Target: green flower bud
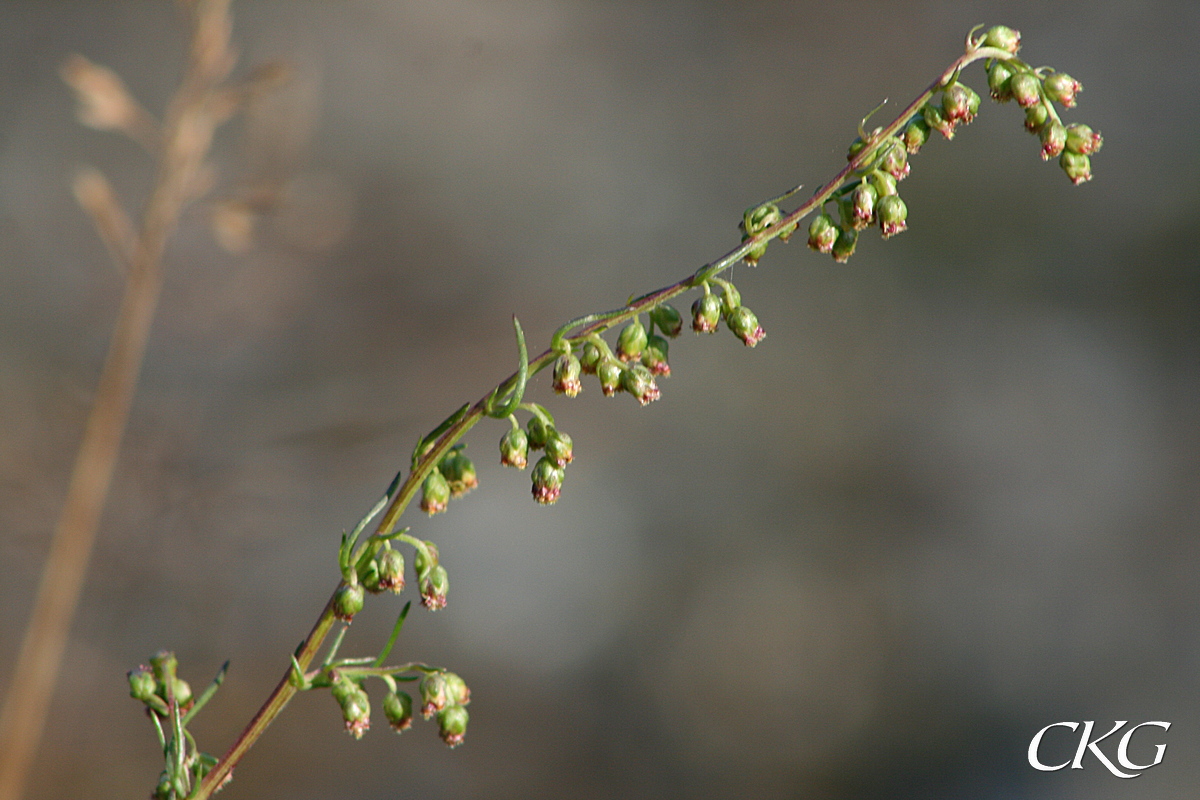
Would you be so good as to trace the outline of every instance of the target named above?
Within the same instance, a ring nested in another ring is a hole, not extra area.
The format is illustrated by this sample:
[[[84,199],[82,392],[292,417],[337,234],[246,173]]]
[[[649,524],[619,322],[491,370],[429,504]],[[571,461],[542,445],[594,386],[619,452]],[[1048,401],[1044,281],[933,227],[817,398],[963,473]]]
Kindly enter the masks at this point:
[[[860,137],[856,137],[848,148],[847,160],[851,161],[865,149],[867,143]]]
[[[1066,128],[1060,123],[1056,121],[1050,121],[1042,127],[1039,135],[1042,145],[1041,153],[1043,161],[1058,156],[1064,151],[1068,135]]]
[[[597,376],[600,382],[602,393],[607,397],[611,397],[620,390],[620,377],[623,369],[620,363],[614,358],[605,358],[599,365],[597,369]]]
[[[881,229],[883,238],[886,239],[906,229],[907,206],[898,195],[893,194],[882,198],[877,209],[877,215]]]
[[[390,591],[398,594],[405,588],[405,564],[403,554],[396,550],[389,548],[379,553],[376,560],[378,564],[378,584],[380,589]]]
[[[565,472],[563,468],[559,466],[549,457],[544,456],[535,464],[532,475],[532,492],[535,500],[542,505],[549,505],[555,503],[559,497]]]
[[[553,428],[545,446],[545,452],[547,457],[561,467],[573,461],[573,444],[570,436]]]
[[[538,450],[543,448],[549,435],[551,424],[546,421],[538,414],[534,414],[527,422],[528,443],[530,450]]]
[[[707,292],[693,303],[692,310],[693,317],[692,328],[695,333],[714,333],[717,329],[721,314],[721,300],[716,296]]]
[[[952,124],[962,123],[969,124],[976,116],[980,103],[979,95],[967,86],[957,82],[945,88],[942,97],[942,108],[945,119]]]
[[[457,705],[464,706],[470,703],[470,689],[462,678],[454,672],[445,672],[444,677],[443,692],[445,697],[446,705]]]
[[[895,143],[885,146],[885,151],[880,162],[880,168],[890,175],[897,181],[902,180],[910,174],[907,151],[902,144]]]
[[[923,119],[929,128],[936,130],[940,133],[947,139],[952,139],[954,135],[954,124],[944,116],[942,109],[929,103],[922,107]]]
[[[871,185],[876,190],[878,199],[879,198],[897,194],[897,179],[888,172],[878,170],[871,173],[867,178]]]
[[[730,330],[743,341],[746,346],[753,347],[764,338],[765,334],[756,317],[746,306],[742,305],[727,315],[727,323]]]
[[[394,730],[398,733],[411,728],[413,718],[412,697],[405,692],[389,692],[384,698],[382,705],[385,716]]]
[[[478,486],[477,474],[472,461],[465,454],[462,450],[455,450],[444,458],[439,465],[439,469],[448,482],[451,498],[459,498]]]
[[[999,48],[1013,54],[1019,50],[1021,37],[1020,32],[1005,26],[994,26],[987,31],[982,42],[983,46]]]
[[[647,343],[647,333],[639,318],[635,317],[620,331],[617,342],[616,355],[623,362],[639,359]]]
[[[810,223],[808,245],[813,250],[824,253],[830,253],[837,238],[839,229],[830,215],[823,213],[813,219]]]
[[[176,677],[173,682],[173,689],[174,699],[177,705],[184,708],[188,708],[193,698],[192,689],[188,683],[182,679]]]
[[[467,726],[469,719],[469,715],[466,709],[458,705],[451,705],[441,710],[438,714],[438,720],[441,737],[446,744],[453,748],[463,743]]]
[[[760,206],[750,208],[745,211],[741,225],[743,232],[749,236],[756,234],[776,224],[784,217],[778,206],[768,203]]]
[[[875,187],[865,180],[857,185],[852,193],[853,211],[852,226],[860,230],[870,225],[874,218],[874,206],[879,194]]]
[[[1029,72],[1018,72],[1011,77],[1009,85],[1012,96],[1020,106],[1027,109],[1041,102],[1041,83],[1037,76]]]
[[[1075,123],[1067,126],[1066,150],[1084,155],[1089,155],[1098,151],[1103,143],[1101,135],[1084,124]]]
[[[158,682],[150,668],[144,665],[139,665],[138,667],[128,672],[127,676],[130,687],[130,696],[144,702],[152,702],[151,698],[155,698],[158,686]]]
[[[434,611],[444,608],[447,603],[448,581],[448,573],[442,565],[438,564],[430,570],[427,577],[419,582],[422,603],[427,609]]]
[[[1050,119],[1048,107],[1043,103],[1042,102],[1025,109],[1025,120],[1024,124],[1025,128],[1030,134],[1039,135],[1041,130]]]
[[[572,353],[559,355],[554,364],[553,371],[552,389],[559,394],[564,394],[569,397],[575,397],[581,389],[580,377],[582,370],[580,360]]]
[[[655,382],[653,374],[640,362],[626,367],[621,376],[621,388],[636,398],[642,406],[659,399],[661,393]]]
[[[170,775],[164,770],[160,775],[158,783],[152,795],[155,800],[170,800],[175,796],[182,796],[186,795],[186,791],[176,792]],[[178,788],[183,789],[183,787]]]
[[[437,546],[431,541],[423,541],[424,548],[415,548],[413,564],[419,580],[427,580],[433,569],[439,564],[440,556]]]
[[[680,335],[682,328],[682,320],[680,314],[672,305],[663,303],[650,310],[649,317],[652,323],[666,336],[674,338]]]
[[[595,344],[589,341],[584,344],[583,350],[580,358],[581,372],[585,374],[595,374],[599,363],[604,355],[602,350]]]
[[[741,305],[741,294],[731,282],[725,282],[722,286],[722,293],[721,297],[722,305],[722,315],[726,315],[731,311]]]
[[[362,566],[358,569],[358,582],[363,586],[365,590],[373,594],[382,593],[383,589],[379,584],[379,563],[377,557],[369,560]]]
[[[331,685],[331,694],[341,708],[346,731],[357,739],[361,739],[362,735],[369,729],[370,719],[370,705],[367,693],[354,681],[340,677]]]
[[[451,494],[450,486],[445,477],[438,469],[433,469],[423,483],[423,493],[420,508],[431,516],[445,511]]]
[[[154,675],[159,684],[162,685],[169,681],[173,681],[176,676],[178,662],[176,656],[172,651],[160,650],[153,655],[150,659],[150,665]]]
[[[1067,150],[1061,154],[1059,161],[1060,165],[1074,185],[1078,185],[1092,179],[1089,156]]]
[[[930,127],[925,121],[922,113],[913,117],[906,126],[902,137],[906,150],[910,155],[917,154],[928,139]]]
[[[989,91],[993,99],[999,102],[1007,102],[1013,98],[1010,84],[1014,71],[1008,64],[1002,61],[996,60],[989,63],[987,70]]]
[[[524,469],[527,464],[527,459],[529,447],[526,432],[519,428],[512,428],[500,439],[501,465],[519,468]]]
[[[846,263],[855,250],[858,236],[858,231],[852,228],[843,228],[840,229],[838,238],[833,247],[831,252],[835,262],[842,263]]]
[[[670,367],[668,361],[669,344],[665,338],[652,333],[648,338],[647,347],[643,354],[641,361],[654,375],[670,376]]]
[[[333,613],[336,618],[347,623],[351,622],[354,615],[361,611],[364,606],[365,598],[365,593],[361,584],[344,584],[338,589],[334,599]]]
[[[442,672],[430,672],[423,675],[418,686],[422,700],[421,712],[424,719],[428,719],[436,713],[447,706],[449,702],[447,695],[447,684],[446,677],[448,673]]]
[[[1066,73],[1056,72],[1046,77],[1043,84],[1046,94],[1050,99],[1060,103],[1065,108],[1073,108],[1076,104],[1076,96],[1083,88],[1079,82]]]
[[[750,249],[743,257],[743,261],[750,266],[755,266],[765,253],[769,242],[764,241]],[[747,234],[742,236],[742,243],[751,237]]]

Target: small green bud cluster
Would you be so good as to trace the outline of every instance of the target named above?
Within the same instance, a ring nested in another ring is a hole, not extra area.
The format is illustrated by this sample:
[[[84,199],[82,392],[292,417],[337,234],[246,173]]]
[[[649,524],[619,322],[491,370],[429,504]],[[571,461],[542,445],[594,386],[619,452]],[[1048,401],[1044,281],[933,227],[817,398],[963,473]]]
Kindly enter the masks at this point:
[[[163,650],[150,657],[150,666],[140,665],[127,673],[131,697],[140,701],[149,709],[165,717],[169,712],[169,704],[173,701],[178,708],[184,711],[190,709],[195,700],[190,685],[176,674],[178,663],[173,652]]]
[[[742,241],[744,242],[782,221],[785,215],[776,203],[790,195],[786,195],[773,201],[749,208],[744,212],[742,220],[738,227],[743,231]],[[766,252],[768,242],[764,241],[750,249],[743,258],[748,265],[754,266]],[[792,223],[779,232],[778,239],[786,243],[790,237],[797,229],[799,223]]]
[[[557,428],[552,416],[542,405],[530,404],[525,407],[533,411],[525,430],[521,430],[514,416],[510,416],[512,427],[500,440],[501,464],[522,469],[527,465],[529,450],[544,450],[545,454],[535,464],[532,475],[534,498],[543,505],[553,504],[559,498],[566,465],[574,460],[572,437]]]
[[[1042,160],[1058,158],[1060,167],[1075,185],[1092,179],[1090,156],[1101,148],[1102,137],[1088,126],[1079,124],[1064,125],[1054,106],[1055,102],[1065,109],[1074,108],[1082,85],[1068,74],[1045,68],[1034,68],[1015,57],[1008,59],[989,59],[986,65],[990,93],[993,99],[1002,103],[1014,101],[1025,111],[1024,125],[1027,131],[1040,139]],[[990,30],[980,42],[985,46],[1000,46],[995,42],[1009,42],[1012,46],[1003,48],[1014,54],[1019,47],[1020,33],[999,26]]]
[[[648,313],[650,325],[648,330],[642,323],[640,317],[635,317],[619,331],[615,353],[599,335],[592,336],[582,346],[582,358],[583,372],[597,376],[603,396],[610,397],[622,392],[629,393],[643,406],[660,398],[661,392],[654,378],[670,375],[669,344],[666,337],[676,337],[682,329],[682,319],[678,311],[668,304],[658,305]]]
[[[695,301],[692,308],[693,316],[692,328],[695,333],[715,333],[719,326],[719,322],[723,319],[730,331],[750,347],[756,346],[766,335],[754,313],[742,303],[740,293],[730,281],[712,277],[711,282],[717,284],[720,290],[720,295],[713,292],[711,284],[706,281],[701,287],[705,293]]]
[[[342,661],[326,670],[308,686],[328,686],[341,712],[346,731],[358,740],[370,727],[371,702],[363,684],[370,675],[381,678],[387,687],[381,706],[390,726],[398,733],[411,729],[414,717],[414,702],[411,694],[396,689],[396,680],[391,670],[367,672],[355,666],[353,661]],[[421,712],[424,720],[437,716],[441,738],[452,748],[463,742],[469,717],[464,707],[470,703],[470,691],[463,679],[455,673],[427,667],[419,667],[423,674],[420,680]],[[416,680],[411,677],[400,680]]]
[[[472,461],[464,454],[465,444],[460,443],[454,446],[451,450],[427,476],[422,487],[421,509],[431,516],[446,511],[449,500],[460,498],[478,486],[478,478]]]
[[[340,707],[345,725],[345,730],[356,739],[360,739],[370,726],[370,703],[368,695],[359,682],[335,672],[334,681],[330,688],[331,694]]]
[[[415,547],[413,562],[418,582],[422,605],[431,610],[439,610],[447,605],[448,573],[439,562],[439,552],[437,546],[431,541],[423,541]]]

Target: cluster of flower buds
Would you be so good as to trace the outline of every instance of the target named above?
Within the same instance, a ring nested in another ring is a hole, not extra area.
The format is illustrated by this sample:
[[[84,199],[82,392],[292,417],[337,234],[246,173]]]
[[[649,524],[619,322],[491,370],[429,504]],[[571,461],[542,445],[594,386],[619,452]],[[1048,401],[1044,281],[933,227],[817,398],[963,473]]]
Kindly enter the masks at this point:
[[[532,490],[534,498],[540,503],[546,505],[556,502],[560,494],[566,466],[574,459],[572,438],[567,434],[558,430],[551,415],[541,405],[531,404],[527,407],[533,411],[525,431],[521,429],[515,417],[510,415],[511,428],[500,440],[501,464],[522,469],[528,464],[528,454],[530,450],[544,450],[544,454],[535,465],[532,474]]]
[[[650,327],[648,331],[637,316],[619,331],[615,354],[599,335],[591,336],[582,346],[580,360],[582,373],[596,375],[603,395],[609,398],[621,392],[629,393],[643,406],[660,398],[661,392],[656,381],[656,376],[670,376],[668,337],[676,337],[682,329],[682,320],[677,310],[667,304],[662,304],[649,311]]]
[[[415,547],[413,562],[418,582],[422,605],[431,610],[439,610],[447,605],[448,573],[440,563],[438,548],[432,541],[423,541]]]
[[[465,444],[460,443],[454,446],[451,450],[427,476],[422,487],[421,509],[430,515],[446,511],[450,499],[458,499],[478,486],[478,479],[472,460],[464,454]]]
[[[451,747],[455,747],[463,742],[467,725],[469,720],[469,715],[465,707],[470,701],[470,691],[461,677],[452,672],[439,671],[426,673],[419,684],[422,701],[421,714],[426,719],[436,715],[442,740]]]
[[[194,701],[192,689],[188,683],[177,676],[177,660],[173,652],[162,650],[150,658],[150,666],[140,665],[127,673],[131,696],[162,716],[169,714],[169,703],[173,701],[178,708],[185,711],[191,708]]]
[[[766,335],[755,314],[747,307],[742,304],[740,293],[731,282],[713,277],[712,282],[717,284],[721,290],[720,296],[712,292],[712,288],[708,282],[701,284],[704,292],[692,305],[692,328],[695,333],[714,333],[719,327],[720,320],[724,319],[728,327],[746,346],[755,347]]]
[[[1055,102],[1067,109],[1074,108],[1082,85],[1068,74],[1044,68],[1033,68],[1015,57],[1008,59],[989,59],[986,65],[991,96],[1000,103],[1015,101],[1025,112],[1025,129],[1040,138],[1042,159],[1058,158],[1060,166],[1075,185],[1092,179],[1090,156],[1101,148],[1102,137],[1085,124],[1064,125],[1054,107]],[[989,30],[980,41],[981,46],[997,47],[1015,55],[1020,45],[1020,33],[1000,25]]]
[[[385,542],[383,546],[359,571],[359,580],[367,591],[376,594],[386,591],[398,594],[405,588],[405,562],[402,553],[392,548],[390,542]]]

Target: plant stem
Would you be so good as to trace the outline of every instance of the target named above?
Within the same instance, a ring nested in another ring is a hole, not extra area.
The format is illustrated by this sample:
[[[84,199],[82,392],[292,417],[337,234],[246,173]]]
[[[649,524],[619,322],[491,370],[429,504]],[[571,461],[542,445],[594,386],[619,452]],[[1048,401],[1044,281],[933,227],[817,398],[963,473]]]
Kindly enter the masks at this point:
[[[732,266],[756,247],[777,237],[790,226],[820,207],[858,168],[872,160],[879,145],[898,132],[932,95],[951,80],[959,70],[975,61],[987,58],[1012,58],[1009,52],[993,48],[975,48],[959,57],[888,125],[841,170],[806,202],[774,225],[749,238],[720,258],[702,267],[689,277],[636,298],[621,309],[580,318],[570,326],[584,325],[575,334],[561,338],[574,345],[624,322],[705,282]],[[459,440],[485,416],[489,399],[504,396],[516,385],[519,375],[515,372],[475,403],[440,435],[431,447],[415,460],[411,472],[396,492],[376,527],[375,536],[385,536],[390,533],[428,475]],[[229,777],[234,767],[297,691],[288,680],[293,668],[289,666],[277,687],[217,766],[206,776],[194,798],[205,800]],[[296,658],[302,669],[307,669],[332,625],[335,590],[321,616],[296,653]],[[528,362],[528,374],[533,375],[551,364],[561,352],[553,346]]]

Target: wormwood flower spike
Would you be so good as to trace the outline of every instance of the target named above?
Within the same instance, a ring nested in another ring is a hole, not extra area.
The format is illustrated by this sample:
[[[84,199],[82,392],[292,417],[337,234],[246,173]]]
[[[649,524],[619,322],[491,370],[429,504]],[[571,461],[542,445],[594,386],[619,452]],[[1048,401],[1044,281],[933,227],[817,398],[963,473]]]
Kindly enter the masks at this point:
[[[574,457],[572,438],[558,430],[548,409],[523,398],[531,377],[552,369],[554,392],[572,397],[580,391],[581,375],[595,373],[605,397],[626,391],[643,406],[661,397],[655,376],[669,374],[667,338],[678,336],[685,321],[669,302],[692,292],[691,327],[697,333],[714,333],[722,323],[748,347],[755,347],[766,335],[732,283],[721,275],[742,259],[752,263],[764,255],[771,239],[785,240],[808,214],[808,246],[843,264],[854,254],[861,229],[877,223],[884,240],[906,229],[908,209],[896,189],[935,129],[947,139],[979,113],[980,96],[958,79],[966,66],[985,61],[989,92],[996,101],[1017,100],[1028,132],[1039,136],[1042,158],[1055,158],[1073,183],[1092,178],[1090,157],[1101,148],[1102,137],[1085,124],[1063,122],[1058,108],[1073,108],[1081,88],[1078,81],[1049,67],[1033,67],[1016,57],[1021,34],[998,25],[980,36],[969,33],[965,51],[892,121],[868,132],[862,119],[845,167],[791,212],[779,207],[801,187],[748,209],[740,220],[744,243],[671,285],[632,297],[619,309],[576,317],[555,332],[546,351],[531,358],[520,323],[513,317],[519,368],[475,403],[466,403],[418,441],[411,461],[365,518],[340,540],[337,562],[342,579],[313,631],[295,652],[288,673],[230,753],[244,753],[296,692],[330,688],[350,734],[359,738],[369,727],[370,703],[364,684],[371,679],[385,684],[382,706],[389,724],[398,732],[413,726],[414,698],[397,690],[397,682],[420,679],[419,710],[426,719],[436,718],[441,738],[452,747],[464,741],[471,693],[460,676],[413,660],[400,666],[386,665],[410,606],[401,611],[380,656],[337,658],[345,627],[339,625],[326,654],[321,653],[334,616],[347,622],[364,606],[365,594],[404,589],[404,558],[396,547],[411,546],[421,604],[432,611],[446,606],[448,574],[436,546],[396,526],[420,486],[420,507],[429,514],[444,512],[450,499],[462,496],[479,482],[462,437],[480,421],[493,418],[509,428],[499,440],[501,464],[525,468],[530,450],[545,450],[531,471],[532,495],[540,505],[553,505],[560,497],[566,469]],[[159,724],[170,717],[170,698],[181,704],[204,705],[210,690],[191,700],[191,689],[175,675],[175,658],[165,651],[129,675],[129,688]],[[195,750],[189,733],[184,762],[195,767],[182,771],[170,752],[156,796],[207,800],[229,777],[239,755],[218,761]]]

